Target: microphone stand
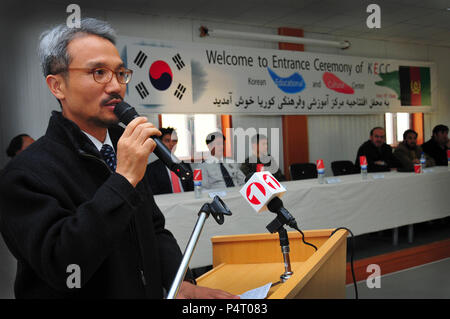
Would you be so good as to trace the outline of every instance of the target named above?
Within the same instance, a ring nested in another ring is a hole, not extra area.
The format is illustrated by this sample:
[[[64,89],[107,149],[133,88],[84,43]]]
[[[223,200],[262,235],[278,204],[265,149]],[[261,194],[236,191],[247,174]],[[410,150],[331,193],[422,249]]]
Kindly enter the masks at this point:
[[[271,233],[278,232],[280,244],[284,262],[285,271],[280,277],[281,282],[283,283],[293,275],[293,272],[291,268],[290,259],[290,252],[288,235],[286,230],[283,226],[287,223],[286,217],[281,213],[277,213],[277,217],[265,228]]]
[[[216,195],[211,203],[205,203],[201,208],[198,214],[198,218],[195,226],[190,238],[184,254],[182,260],[167,296],[167,299],[175,299],[179,291],[181,285],[184,278],[190,262],[191,258],[196,246],[206,220],[209,216],[211,214],[218,224],[222,225],[224,221],[224,215],[231,215],[232,213],[221,199]]]
[[[290,261],[290,257],[289,252],[290,252],[288,236],[286,229],[282,227],[278,230],[279,236],[281,249],[283,256],[285,271],[280,277],[282,283],[283,282],[284,282],[292,276],[293,274],[291,267]]]

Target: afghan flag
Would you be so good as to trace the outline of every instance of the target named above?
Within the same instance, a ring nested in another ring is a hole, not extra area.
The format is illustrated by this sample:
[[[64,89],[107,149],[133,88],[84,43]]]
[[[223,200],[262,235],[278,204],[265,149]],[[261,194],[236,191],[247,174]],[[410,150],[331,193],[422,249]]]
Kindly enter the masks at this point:
[[[399,66],[399,74],[401,105],[410,106],[427,106],[431,105],[430,67],[421,67],[403,66]]]

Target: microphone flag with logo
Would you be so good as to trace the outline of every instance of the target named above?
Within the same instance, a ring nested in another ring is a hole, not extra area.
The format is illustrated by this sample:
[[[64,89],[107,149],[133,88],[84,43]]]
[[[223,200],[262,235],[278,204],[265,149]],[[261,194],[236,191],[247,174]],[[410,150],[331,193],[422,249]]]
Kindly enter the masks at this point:
[[[253,174],[242,188],[241,187],[240,193],[252,208],[258,213],[262,211],[267,210],[267,204],[275,197],[280,197],[287,191],[271,173],[267,171],[262,172],[257,172]]]

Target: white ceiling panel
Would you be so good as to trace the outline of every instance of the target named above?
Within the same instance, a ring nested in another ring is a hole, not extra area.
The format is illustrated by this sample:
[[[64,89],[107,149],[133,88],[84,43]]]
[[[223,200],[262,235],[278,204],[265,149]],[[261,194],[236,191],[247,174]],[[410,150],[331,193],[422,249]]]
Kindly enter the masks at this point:
[[[356,37],[364,39],[375,39],[416,43],[420,42],[438,46],[449,46],[450,39],[446,39],[450,26],[450,0],[302,0],[192,0],[188,1],[184,0],[120,0],[77,0],[76,3],[83,7],[90,7],[102,10],[113,10],[187,18],[233,24],[275,28],[286,27],[303,28],[305,32],[326,34],[342,37]],[[366,20],[370,13],[365,12],[370,3],[377,3],[381,9],[381,29],[370,30],[366,25]],[[47,0],[45,2],[59,4],[68,2],[64,0]]]
[[[258,5],[260,6],[255,6],[237,16],[235,19],[244,24],[246,23],[255,24],[261,24],[261,21],[268,21],[268,22],[281,19],[286,16],[292,13],[292,7],[281,6],[271,7],[267,5]]]

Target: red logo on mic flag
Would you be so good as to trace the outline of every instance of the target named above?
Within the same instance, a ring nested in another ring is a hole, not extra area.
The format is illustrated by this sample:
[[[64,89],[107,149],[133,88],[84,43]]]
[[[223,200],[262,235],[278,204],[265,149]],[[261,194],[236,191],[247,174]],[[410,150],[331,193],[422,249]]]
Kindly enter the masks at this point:
[[[272,176],[268,174],[266,174],[262,176],[267,185],[274,189],[281,187],[281,186],[277,180]]]
[[[266,191],[263,185],[257,182],[253,182],[255,183],[251,183],[247,188],[246,193],[247,198],[252,204],[257,205],[261,204],[260,200],[257,198],[255,194],[259,192],[260,194],[261,192],[264,197],[266,195]]]
[[[366,156],[360,156],[360,166],[367,166],[368,164],[367,165],[367,160]]]
[[[269,171],[254,173],[241,189],[240,193],[246,200],[255,211],[259,213],[267,208],[266,204],[275,196],[281,197],[286,191],[283,185],[278,182],[272,175]]]

